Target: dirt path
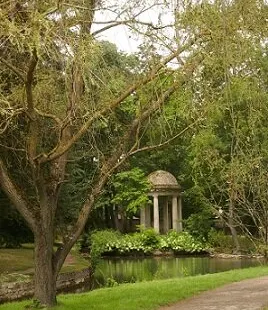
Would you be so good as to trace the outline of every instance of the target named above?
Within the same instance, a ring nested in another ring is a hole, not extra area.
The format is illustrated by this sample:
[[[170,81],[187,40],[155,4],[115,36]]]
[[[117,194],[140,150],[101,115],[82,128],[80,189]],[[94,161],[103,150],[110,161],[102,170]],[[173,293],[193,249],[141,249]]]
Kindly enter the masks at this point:
[[[259,310],[263,308],[263,306],[268,305],[268,276],[267,276],[256,279],[244,280],[243,281],[230,284],[224,286],[207,292],[205,292],[193,297],[182,301],[170,306],[162,307],[158,310]]]

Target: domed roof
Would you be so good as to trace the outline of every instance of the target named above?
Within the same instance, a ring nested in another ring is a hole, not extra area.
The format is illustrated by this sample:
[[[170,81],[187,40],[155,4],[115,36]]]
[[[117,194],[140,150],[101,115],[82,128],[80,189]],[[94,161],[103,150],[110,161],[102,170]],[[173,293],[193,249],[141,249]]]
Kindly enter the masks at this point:
[[[162,170],[158,170],[156,171],[151,173],[148,177],[149,182],[153,185],[153,189],[156,190],[178,190],[181,188],[180,187],[175,177],[170,173],[166,171]]]

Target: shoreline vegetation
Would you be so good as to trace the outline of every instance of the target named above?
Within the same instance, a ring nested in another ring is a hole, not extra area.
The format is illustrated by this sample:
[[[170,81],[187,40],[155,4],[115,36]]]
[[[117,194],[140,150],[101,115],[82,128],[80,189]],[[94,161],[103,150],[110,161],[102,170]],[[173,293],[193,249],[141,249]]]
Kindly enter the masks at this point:
[[[66,259],[62,272],[78,272],[85,268],[97,266],[98,262],[101,257],[105,258],[114,257],[144,257],[171,256],[177,257],[194,256],[206,256],[223,258],[242,259],[250,258],[255,259],[263,258],[263,256],[252,252],[245,254],[218,253],[212,250],[210,243],[196,239],[187,232],[179,233],[171,231],[166,235],[159,235],[150,229],[136,233],[123,235],[117,232],[109,230],[101,231],[97,231],[83,239],[76,245]],[[2,269],[0,267],[0,284],[9,284],[20,282],[30,281],[34,272],[33,265],[33,244],[24,244],[22,248],[16,249],[0,249],[0,258]],[[213,288],[209,283],[197,287],[192,294]],[[69,294],[70,297],[63,296],[59,298],[60,303],[67,298],[68,304],[72,298],[77,299],[77,295]],[[179,285],[185,279],[162,280],[165,281],[175,281],[173,285]],[[86,305],[87,301],[87,294],[81,296],[82,300],[82,304]],[[84,249],[90,248],[92,253],[79,253]],[[184,296],[179,293],[179,299],[188,297],[187,292]],[[197,280],[203,281],[201,276],[193,276]],[[138,282],[137,285],[146,286],[145,282]],[[74,308],[68,306],[66,309],[80,309],[75,306]],[[234,281],[228,278],[226,284]],[[226,283],[219,279],[219,285]],[[153,308],[132,308],[135,309],[155,309]],[[268,276],[268,266],[265,271]],[[254,274],[249,277],[259,276]],[[154,281],[158,286],[158,280]],[[16,303],[12,303],[12,309]],[[118,286],[117,281],[114,286]],[[120,309],[117,305],[115,309]],[[128,307],[123,309],[133,309]],[[235,280],[239,282],[240,278]],[[103,307],[103,309],[112,309]],[[24,305],[23,301],[20,305]],[[244,277],[242,272],[242,279]],[[148,284],[149,286],[155,284]],[[124,284],[122,289],[124,291]],[[186,287],[188,282],[186,281]],[[94,294],[89,296],[95,296]]]
[[[180,278],[164,280],[156,280],[145,282],[140,282],[132,284],[124,284],[110,288],[103,288],[85,293],[78,294],[58,295],[59,305],[54,309],[61,310],[66,309],[70,310],[74,309],[108,310],[112,309],[123,310],[150,310],[157,309],[161,306],[171,304],[200,293],[209,290],[222,286],[226,284],[252,278],[256,278],[268,275],[268,266],[261,266],[252,268],[232,270],[220,273],[185,277],[186,278]],[[30,304],[29,300],[27,301],[8,303],[0,305],[0,310],[18,310]]]
[[[81,252],[86,254],[90,252],[90,257],[93,263],[101,257],[111,256],[115,257],[136,256],[165,256],[173,255],[177,256],[194,255],[219,255],[216,253],[223,253],[228,257],[247,257],[251,258],[256,257],[261,258],[265,252],[262,250],[263,244],[255,244],[249,239],[242,236],[238,236],[240,244],[240,251],[234,251],[235,247],[232,236],[223,234],[223,233],[212,228],[207,237],[198,236],[187,231],[179,232],[171,230],[165,235],[158,234],[154,230],[150,229],[142,229],[138,232],[123,234],[117,231],[110,229],[93,231],[91,234],[84,234],[81,238],[78,244]]]
[[[181,257],[190,256],[208,256],[212,257],[240,259],[247,258],[258,259],[263,258],[263,255],[251,249],[248,242],[244,244],[249,249],[248,253],[238,254],[232,254],[230,250],[233,247],[229,240],[231,236],[222,236],[214,233],[212,240],[214,242],[206,242],[198,240],[186,232],[178,233],[171,231],[165,235],[158,235],[152,229],[148,229],[132,234],[126,234],[124,235],[112,230],[97,231],[90,235],[84,235],[67,257],[62,270],[62,273],[80,271],[86,268],[91,264],[93,268],[97,265],[100,258],[119,257],[146,257],[169,256]],[[29,280],[33,274],[34,270],[33,261],[33,244],[23,244],[21,248],[15,249],[0,249],[0,283],[15,282],[19,282]],[[224,247],[216,247],[220,244]],[[90,255],[88,249],[91,248]]]

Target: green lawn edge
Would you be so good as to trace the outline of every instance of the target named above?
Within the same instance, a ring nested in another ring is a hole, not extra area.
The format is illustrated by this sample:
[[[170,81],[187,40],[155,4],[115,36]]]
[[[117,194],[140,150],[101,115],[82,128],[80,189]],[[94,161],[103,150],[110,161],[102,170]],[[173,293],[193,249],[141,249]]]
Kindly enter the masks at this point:
[[[34,244],[23,244],[21,248],[15,249],[5,249],[7,248],[0,249],[0,285],[4,282],[13,282],[19,274],[32,276],[34,272]],[[61,273],[80,271],[90,266],[89,260],[82,257],[77,247],[74,247],[71,251],[64,264]]]
[[[229,283],[240,281],[246,279],[255,278],[268,275],[268,266],[262,266],[249,268],[233,270],[225,272],[213,274],[202,275],[164,280],[157,280],[145,282],[141,282],[132,284],[123,284],[116,287],[99,289],[80,294],[74,294],[58,295],[59,304],[55,309],[60,310],[64,309],[69,310],[78,310],[82,309],[97,310],[152,310],[164,305],[168,305],[197,294],[201,292],[213,289]],[[0,310],[11,310],[23,309],[25,305],[29,304],[29,301],[9,303],[0,305]]]

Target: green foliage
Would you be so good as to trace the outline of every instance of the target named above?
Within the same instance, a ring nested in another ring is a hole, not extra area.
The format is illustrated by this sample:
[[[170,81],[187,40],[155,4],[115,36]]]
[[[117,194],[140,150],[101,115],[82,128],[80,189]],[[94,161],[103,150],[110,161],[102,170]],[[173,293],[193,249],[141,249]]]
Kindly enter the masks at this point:
[[[160,236],[157,234],[153,228],[149,228],[145,229],[140,229],[140,233],[136,235],[139,235],[141,239],[143,244],[146,246],[151,246],[157,248],[159,245]]]
[[[209,240],[208,240],[210,245],[217,250],[217,249],[221,248],[222,249],[231,249],[233,246],[232,238],[230,235],[226,235],[223,231],[210,230],[212,231],[209,234]]]
[[[74,0],[67,6],[59,2],[56,7],[54,1],[25,1],[13,3],[18,8],[14,13],[12,1],[3,1],[0,12],[1,57],[4,69],[0,83],[4,90],[1,94],[1,127],[4,131],[0,141],[3,158],[11,177],[32,206],[38,206],[40,195],[36,195],[36,189],[43,188],[37,181],[41,180],[46,193],[57,198],[62,184],[58,211],[56,223],[71,224],[90,194],[102,192],[98,177],[107,169],[110,177],[121,153],[126,155],[131,149],[161,143],[205,114],[199,133],[197,127],[191,135],[191,162],[194,179],[202,188],[201,194],[211,203],[226,210],[231,197],[240,208],[242,199],[246,200],[244,205],[254,206],[254,210],[264,210],[252,219],[256,227],[268,227],[256,219],[265,219],[267,200],[267,183],[258,181],[267,179],[267,72],[267,5],[260,1],[191,1],[183,1],[177,13],[177,38],[171,42],[158,31],[162,44],[175,51],[179,45],[183,49],[182,64],[177,68],[164,69],[159,72],[156,80],[146,84],[138,81],[148,68],[158,63],[160,57],[151,49],[144,56],[146,70],[139,69],[135,58],[120,54],[111,43],[98,43],[90,29],[93,12],[106,8],[102,1],[89,1],[84,9],[77,6]],[[148,201],[146,185],[141,182],[137,172],[118,175],[114,185],[115,195],[109,201],[133,212]],[[154,99],[160,99],[175,81],[179,84],[183,78],[183,83],[172,97],[167,106],[153,114],[158,116],[156,122],[150,118],[137,120],[139,124],[128,142],[123,138],[131,126],[131,121],[150,106]],[[177,175],[183,165],[180,160],[188,150],[185,140],[180,140],[165,153],[153,155],[151,167],[161,164],[163,168],[172,166]],[[126,239],[122,247],[128,252],[144,247],[148,250],[157,246],[157,237],[152,235],[147,236],[133,235],[133,240]],[[188,229],[193,235],[206,237],[208,228],[203,208],[202,213],[188,218]],[[186,242],[187,251],[192,251],[191,238],[186,235],[169,238],[175,242],[168,241],[178,252],[182,249],[181,241]],[[118,13],[122,18],[132,16],[132,6],[117,4]],[[40,159],[49,159],[54,152],[61,163],[67,163],[66,171],[52,159],[52,164],[38,164]],[[77,138],[70,152],[65,147],[66,138],[65,132]],[[31,60],[35,50],[39,61],[31,79]],[[115,98],[123,98],[126,89],[133,89],[115,110]],[[33,208],[35,212],[50,215],[50,207]],[[150,44],[154,45],[153,29],[146,30]],[[195,43],[189,48],[183,47],[192,38]],[[27,98],[33,97],[33,105],[29,103],[27,112]],[[141,87],[131,87],[135,79]],[[110,160],[116,152],[115,165]],[[25,93],[25,87],[32,90],[31,94]],[[25,75],[29,76],[31,81],[25,82]],[[142,24],[138,28],[133,25],[142,34]],[[66,151],[61,161],[60,153]],[[242,209],[242,214],[251,214]],[[255,172],[262,166],[262,172]],[[133,9],[138,11],[135,4]]]
[[[31,304],[25,306],[25,309],[47,309],[47,307],[41,304],[41,302],[37,299],[33,299]]]
[[[144,206],[149,203],[148,193],[150,190],[150,185],[147,180],[144,173],[141,169],[137,168],[133,168],[133,169],[116,174],[112,182],[115,192],[115,194],[111,202],[117,205],[122,206],[129,211],[135,213],[139,208]]]
[[[263,75],[267,70],[266,53],[268,44],[262,44],[256,39],[258,33],[267,37],[267,31],[262,32],[261,28],[265,21],[264,17],[267,7],[264,3],[236,1],[227,3],[219,1],[211,3],[197,3],[182,14],[182,22],[193,33],[200,32],[211,37],[204,50],[200,49],[204,57],[202,63],[203,67],[192,82],[195,90],[194,101],[198,102],[206,111],[206,116],[192,138],[189,149],[192,180],[202,189],[201,193],[208,203],[216,209],[220,207],[224,210],[223,221],[227,222],[234,235],[235,228],[232,222],[239,223],[243,232],[249,232],[249,235],[261,236],[264,242],[266,238],[260,229],[257,234],[258,227],[266,227],[265,218],[267,207],[267,153],[267,100],[267,84]],[[190,230],[193,234],[193,223],[190,217]],[[196,104],[195,111],[200,111]],[[199,216],[193,216],[197,221]]]
[[[203,212],[195,213],[192,214],[184,221],[185,225],[185,229],[193,236],[199,240],[206,240],[208,239],[208,235],[210,231],[213,224],[212,212],[207,211],[209,210],[204,210]]]
[[[67,170],[69,181],[65,183],[62,187],[61,193],[59,197],[59,206],[57,212],[57,232],[63,235],[66,231],[66,226],[71,224],[74,218],[75,220],[80,210],[81,205],[85,199],[85,194],[87,190],[88,185],[92,177],[96,170],[96,168],[92,162],[92,156],[86,151],[79,150],[75,153],[71,155],[75,158],[78,157],[80,158],[71,163],[67,166]],[[82,149],[82,143],[81,146]]]
[[[110,253],[117,254],[131,254],[136,253],[145,254],[150,253],[157,248],[158,241],[156,233],[153,234],[151,230],[148,232],[144,231],[140,233],[128,234],[123,235],[116,231],[108,230],[98,231],[92,234],[90,238],[91,240],[91,252],[90,250],[91,257],[99,257],[104,254]]]
[[[155,250],[168,251],[173,251],[177,254],[189,254],[206,252],[207,248],[205,244],[197,240],[187,232],[178,233],[174,231],[170,231],[167,235],[158,235],[153,229],[150,229],[132,234],[119,234],[118,232],[109,230],[95,232],[91,236],[91,257],[95,258],[95,257],[107,254],[125,255],[142,254],[140,255],[152,254]]]
[[[221,253],[232,253],[234,248],[234,242],[232,236],[224,233],[223,231],[216,231],[215,229],[211,229],[211,230],[208,236],[208,242],[211,247],[215,251]],[[239,235],[238,238],[241,249],[242,252],[248,254],[255,253],[259,253],[263,254],[262,251],[262,247],[257,244],[253,243],[250,239],[245,236],[243,236]]]
[[[115,280],[112,278],[108,278],[107,277],[105,286],[108,287],[114,287],[119,285],[119,283]]]
[[[113,250],[113,245],[117,243],[121,238],[121,234],[119,232],[111,230],[104,230],[102,231],[98,231],[94,232],[89,236],[88,237],[88,244],[90,244],[90,248],[91,264],[93,268],[95,267],[102,254]]]
[[[267,276],[267,266],[262,266],[258,267],[233,270],[219,273],[163,280],[146,281],[132,284],[124,284],[111,288],[104,288],[80,294],[65,294],[59,296],[59,304],[56,309],[59,310],[82,310],[86,309],[97,310],[108,310],[112,309],[121,310],[148,310],[157,309],[165,305],[172,304],[198,294],[207,290],[211,290],[226,284],[263,276]],[[7,303],[0,305],[0,310],[22,310],[30,301],[17,302]]]
[[[163,250],[170,250],[174,251],[175,254],[188,254],[199,253],[203,253],[207,251],[207,248],[205,244],[199,241],[192,236],[187,232],[183,232],[179,233],[175,231],[170,231],[168,234],[161,237],[160,245],[160,249]]]
[[[192,179],[191,181],[185,184],[186,189],[184,190],[183,199],[183,218],[186,219],[192,214],[195,213],[201,213],[205,212],[206,213],[210,213],[211,207],[211,203],[207,197],[205,195],[206,188],[203,186],[196,184],[192,184]]]

